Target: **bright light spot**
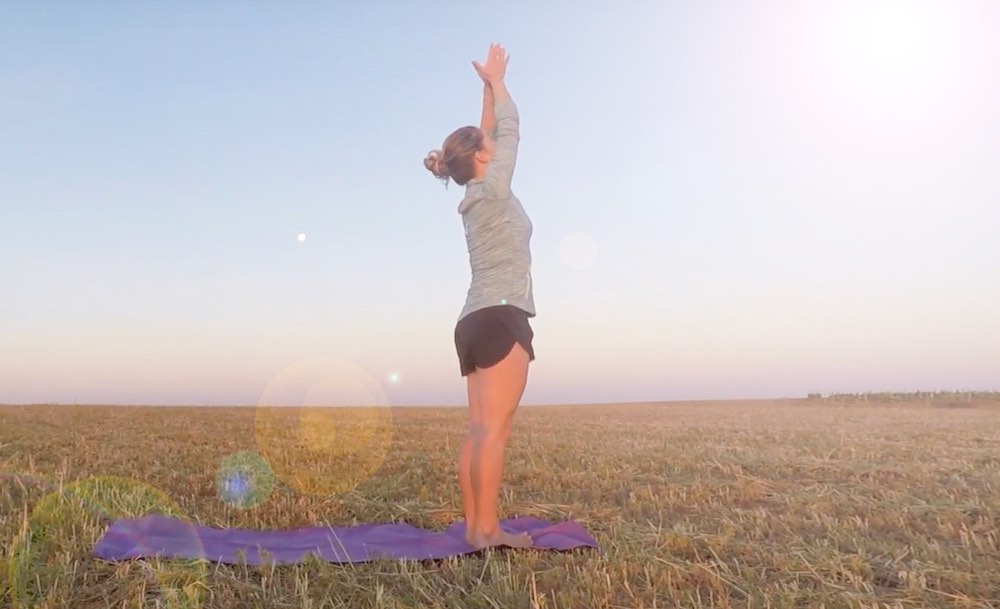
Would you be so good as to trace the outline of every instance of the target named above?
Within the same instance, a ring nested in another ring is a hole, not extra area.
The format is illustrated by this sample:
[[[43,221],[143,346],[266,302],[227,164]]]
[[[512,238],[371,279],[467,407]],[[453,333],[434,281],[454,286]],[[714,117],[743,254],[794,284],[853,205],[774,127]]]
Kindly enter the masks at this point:
[[[982,48],[979,42],[981,26],[977,25],[974,10],[957,10],[957,6],[907,0],[881,0],[877,2],[832,4],[827,7],[806,2],[814,28],[803,28],[800,59],[821,88],[821,93],[842,112],[858,113],[873,112],[876,117],[889,116],[913,119],[937,116],[952,102],[961,100],[975,83]]]
[[[559,250],[561,261],[572,269],[580,271],[587,269],[593,264],[597,256],[597,245],[595,240],[587,233],[580,231],[576,231],[565,236],[561,241]]]
[[[306,236],[304,233],[300,233],[298,236],[298,240],[299,242],[303,242],[306,240]]]
[[[847,49],[846,58],[855,72],[867,78],[865,83],[872,86],[880,84],[896,87],[911,84],[926,68],[928,61],[932,61],[935,44],[933,15],[922,14],[907,3],[900,2],[895,5],[883,3],[868,4],[847,29],[848,38],[844,40]]]
[[[399,374],[395,372],[393,372],[389,375],[389,379],[391,383],[395,384],[399,382],[400,378]]]

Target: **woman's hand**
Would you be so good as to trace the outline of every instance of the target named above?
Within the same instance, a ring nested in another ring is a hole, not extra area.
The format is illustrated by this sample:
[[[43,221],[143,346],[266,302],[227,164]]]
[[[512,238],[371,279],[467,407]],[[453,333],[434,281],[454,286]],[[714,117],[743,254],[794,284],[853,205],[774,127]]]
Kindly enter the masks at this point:
[[[472,63],[478,75],[483,81],[484,84],[488,86],[490,83],[488,75],[486,74],[482,65],[477,62],[478,61],[473,60]]]
[[[485,65],[481,64],[476,61],[471,62],[479,75],[487,84],[491,84],[495,82],[502,82],[504,78],[509,56],[503,47],[495,43],[490,45],[486,60]]]

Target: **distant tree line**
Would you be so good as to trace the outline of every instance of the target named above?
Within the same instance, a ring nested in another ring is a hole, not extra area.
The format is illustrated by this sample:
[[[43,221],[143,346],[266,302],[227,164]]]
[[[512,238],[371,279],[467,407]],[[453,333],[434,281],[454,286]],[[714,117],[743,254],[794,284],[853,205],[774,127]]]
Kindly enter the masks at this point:
[[[854,401],[883,403],[923,401],[930,402],[953,401],[1000,401],[1000,391],[917,391],[915,392],[875,392],[853,393],[830,393],[826,395],[819,393],[809,393],[807,397],[811,399],[835,401]]]

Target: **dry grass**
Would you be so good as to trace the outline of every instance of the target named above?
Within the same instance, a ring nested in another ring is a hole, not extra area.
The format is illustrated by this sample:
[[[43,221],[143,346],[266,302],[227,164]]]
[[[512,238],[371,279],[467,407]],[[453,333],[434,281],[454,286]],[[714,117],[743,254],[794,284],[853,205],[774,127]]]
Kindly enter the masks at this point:
[[[272,495],[260,506],[242,510],[219,501],[215,474],[228,455],[261,447],[260,418],[254,409],[217,409],[33,406],[0,408],[0,565],[0,607],[218,607],[393,608],[412,607],[553,608],[612,607],[823,608],[1000,607],[1000,409],[987,404],[951,409],[921,403],[881,406],[807,401],[523,408],[510,449],[503,507],[506,513],[581,520],[603,544],[600,552],[545,553],[501,551],[443,561],[255,567],[150,560],[108,565],[88,555],[107,518],[158,509],[182,514],[212,526],[279,528],[324,522],[343,526],[365,521],[401,521],[438,529],[460,516],[460,500],[453,470],[465,420],[461,409],[396,409],[391,444],[376,463],[335,449],[354,437],[380,437],[343,409],[312,413],[308,437],[297,431],[298,409],[268,415],[268,461],[283,461]],[[353,489],[328,487],[352,472],[362,483]],[[314,427],[324,416],[331,436],[342,441],[325,443]]]

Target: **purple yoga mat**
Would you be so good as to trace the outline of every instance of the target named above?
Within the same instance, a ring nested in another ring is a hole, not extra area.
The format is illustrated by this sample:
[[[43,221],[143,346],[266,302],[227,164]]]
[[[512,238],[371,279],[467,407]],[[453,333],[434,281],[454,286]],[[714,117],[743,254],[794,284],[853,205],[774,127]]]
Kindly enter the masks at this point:
[[[439,559],[472,553],[477,550],[464,541],[464,523],[456,523],[441,531],[432,531],[405,524],[368,524],[351,527],[333,527],[321,526],[284,530],[219,529],[202,526],[189,521],[158,515],[149,515],[141,518],[115,520],[92,550],[98,558],[111,561],[153,557],[208,560],[213,562],[258,564],[271,562],[282,564],[301,562],[311,553],[323,560],[336,563],[355,563],[385,558],[406,560]],[[583,547],[598,548],[596,540],[583,526],[573,520],[556,523],[529,517],[503,520],[500,527],[511,533],[528,532],[534,540],[533,549],[566,550]]]

